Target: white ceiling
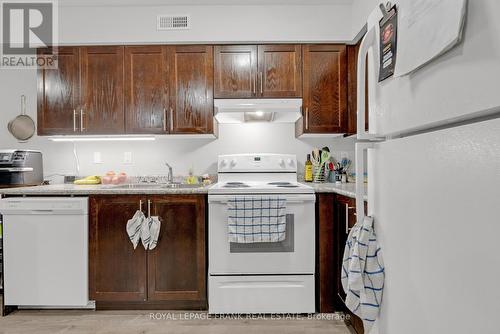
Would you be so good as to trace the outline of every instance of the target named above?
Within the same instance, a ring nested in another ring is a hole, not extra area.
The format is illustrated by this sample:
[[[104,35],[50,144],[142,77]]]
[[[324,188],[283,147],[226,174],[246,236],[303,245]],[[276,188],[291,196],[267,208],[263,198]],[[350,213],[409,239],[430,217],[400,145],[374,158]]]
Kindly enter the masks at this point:
[[[59,5],[66,6],[150,6],[173,5],[326,5],[347,4],[351,4],[353,0],[59,0]]]

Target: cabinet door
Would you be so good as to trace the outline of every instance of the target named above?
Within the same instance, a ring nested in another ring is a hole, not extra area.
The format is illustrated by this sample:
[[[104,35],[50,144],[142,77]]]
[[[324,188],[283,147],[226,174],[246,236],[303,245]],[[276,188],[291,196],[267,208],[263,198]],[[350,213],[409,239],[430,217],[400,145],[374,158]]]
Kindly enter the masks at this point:
[[[347,81],[346,68],[347,58],[345,45],[303,45],[303,52],[303,132],[308,133],[342,133],[346,131],[347,125]]]
[[[60,47],[58,51],[58,69],[38,69],[38,108],[37,115],[38,119],[37,126],[39,135],[74,134],[79,130],[79,111],[76,110],[79,108],[80,74],[80,55],[79,48],[75,47]],[[38,50],[42,54],[47,50]]]
[[[262,97],[302,97],[302,62],[301,45],[258,45],[258,68],[259,74],[258,95]]]
[[[130,46],[125,48],[125,124],[127,133],[141,134],[144,133],[163,134],[167,132],[167,65],[166,46]]]
[[[316,282],[318,309],[320,313],[332,313],[338,310],[336,301],[337,297],[336,271],[338,256],[337,257],[338,247],[336,236],[337,232],[335,228],[335,210],[334,206],[335,194],[331,193],[318,193],[316,202],[317,208],[316,224],[317,242],[317,248],[316,265],[317,269]]]
[[[148,253],[148,300],[179,301],[206,302],[206,281],[205,228],[205,197],[198,195],[180,195],[178,196],[161,196],[151,197],[151,215],[160,217],[161,224],[160,235],[156,248]]]
[[[136,196],[95,196],[90,198],[89,257],[89,279],[90,299],[98,301],[145,301],[147,296],[146,287],[146,252],[141,243],[134,249],[126,231],[127,222],[139,208],[141,198]]]
[[[85,47],[81,48],[82,63],[82,128],[84,133],[91,134],[123,134],[125,129],[124,124],[124,93],[123,89],[124,63],[123,52],[124,48],[120,46],[98,46],[94,47]]]
[[[214,82],[214,94],[216,98],[251,98],[256,96],[257,92],[257,77],[257,46],[253,45],[226,45],[215,47]]]
[[[213,132],[213,50],[212,46],[172,46],[168,47],[169,75],[169,85],[170,105],[169,109],[170,117],[170,127],[169,132],[175,134],[205,134]]]
[[[338,246],[335,264],[335,281],[336,289],[338,293],[335,301],[337,311],[342,311],[346,313],[346,323],[351,326],[357,334],[361,334],[364,333],[363,324],[362,320],[347,309],[344,302],[346,296],[343,289],[341,281],[342,267],[344,249],[348,234],[356,222],[356,215],[355,217],[356,206],[355,199],[342,196],[337,196],[334,205],[336,226],[335,233],[335,241]]]

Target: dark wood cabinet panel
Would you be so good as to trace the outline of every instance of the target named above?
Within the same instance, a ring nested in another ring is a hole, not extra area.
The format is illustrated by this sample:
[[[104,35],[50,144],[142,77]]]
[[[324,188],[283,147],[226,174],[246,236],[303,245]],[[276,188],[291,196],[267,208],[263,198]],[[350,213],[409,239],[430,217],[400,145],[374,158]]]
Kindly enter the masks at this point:
[[[98,302],[105,301],[143,301],[147,299],[146,282],[146,252],[141,244],[134,250],[126,231],[126,223],[140,207],[140,200],[145,201],[145,199],[137,196],[91,196],[90,201],[89,250],[89,280],[90,298]]]
[[[150,133],[157,134],[163,134],[168,132],[167,121],[167,85],[167,61],[166,46],[126,46],[125,51],[125,124],[127,133],[138,134]]]
[[[258,66],[259,78],[258,91],[257,95],[264,97],[302,97],[302,50],[301,45],[290,45],[258,45]]]
[[[89,284],[90,298],[97,301],[97,309],[193,309],[202,310],[207,308],[206,281],[206,195],[176,195],[140,196],[134,195],[112,196],[100,195],[90,197],[89,252]],[[135,251],[126,231],[126,224],[139,208],[153,216],[158,216],[161,222],[160,235],[155,249],[146,251],[140,242]]]
[[[345,45],[303,45],[303,108],[302,131],[305,133],[344,133],[347,129],[347,54]]]
[[[317,275],[316,283],[317,297],[317,301],[319,312],[324,313],[330,313],[335,312],[337,308],[335,303],[337,290],[335,271],[333,270],[338,246],[336,243],[335,236],[334,216],[335,212],[334,207],[335,194],[331,193],[322,193],[317,195],[317,215],[316,219],[317,243],[316,269]]]
[[[253,45],[225,45],[223,46],[215,46],[215,50],[214,55],[215,59],[214,68],[214,96],[217,98],[250,98],[256,96],[257,86],[257,46]]]
[[[90,134],[121,134],[125,132],[124,119],[124,88],[123,84],[124,68],[124,47],[120,46],[92,46],[92,47],[81,47],[82,89],[82,108],[83,132]]]
[[[356,203],[354,198],[337,195],[334,203],[335,221],[335,243],[338,245],[336,255],[334,271],[335,275],[335,282],[337,293],[335,301],[335,307],[337,311],[343,311],[346,315],[346,323],[352,327],[357,334],[364,334],[363,321],[347,309],[344,302],[346,296],[343,289],[341,279],[344,248],[350,230],[356,223]]]
[[[37,98],[38,102],[37,125],[39,135],[47,135],[70,134],[79,132],[80,128],[79,122],[80,80],[80,52],[78,47],[60,47],[58,50],[58,69],[38,69],[38,93]],[[40,54],[45,53],[46,49],[39,49]]]
[[[355,210],[355,199],[335,194],[325,193],[321,193],[317,195],[317,257],[317,280],[316,284],[318,308],[321,313],[339,312],[343,312],[347,315],[346,322],[349,325],[359,334],[363,334],[363,325],[361,319],[353,314],[346,308],[344,303],[345,297],[343,290],[341,279],[341,273],[345,243],[349,232],[356,222]]]
[[[159,217],[161,224],[160,237],[156,248],[148,253],[148,300],[186,300],[201,303],[206,303],[206,281],[205,230],[205,200],[203,196],[191,195],[161,196],[151,197],[151,215]]]
[[[168,47],[169,74],[169,94],[170,98],[169,115],[169,123],[170,127],[169,132],[175,134],[204,134],[213,132],[213,47],[200,45],[198,46],[172,46]]]

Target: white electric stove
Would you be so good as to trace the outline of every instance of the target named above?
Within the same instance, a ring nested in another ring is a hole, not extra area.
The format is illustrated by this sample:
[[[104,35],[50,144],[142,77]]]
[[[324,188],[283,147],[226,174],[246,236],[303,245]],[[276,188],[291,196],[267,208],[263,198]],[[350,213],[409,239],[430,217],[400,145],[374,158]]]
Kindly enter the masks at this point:
[[[315,313],[315,288],[314,284],[315,262],[315,196],[312,188],[297,182],[297,163],[295,155],[277,154],[243,154],[218,156],[218,183],[209,189],[209,280],[208,284],[209,314],[238,313]],[[275,195],[286,200],[286,239],[280,242],[265,242],[241,244],[229,242],[228,233],[228,200],[241,196],[254,197]]]

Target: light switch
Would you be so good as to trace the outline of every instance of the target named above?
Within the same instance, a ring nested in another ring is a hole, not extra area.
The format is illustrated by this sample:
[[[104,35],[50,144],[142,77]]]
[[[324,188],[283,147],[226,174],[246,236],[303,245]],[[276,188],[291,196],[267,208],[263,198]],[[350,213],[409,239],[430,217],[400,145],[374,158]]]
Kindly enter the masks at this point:
[[[93,156],[93,160],[94,164],[100,164],[102,163],[101,152],[94,152]]]
[[[132,164],[132,152],[124,152],[123,161],[124,164]]]

